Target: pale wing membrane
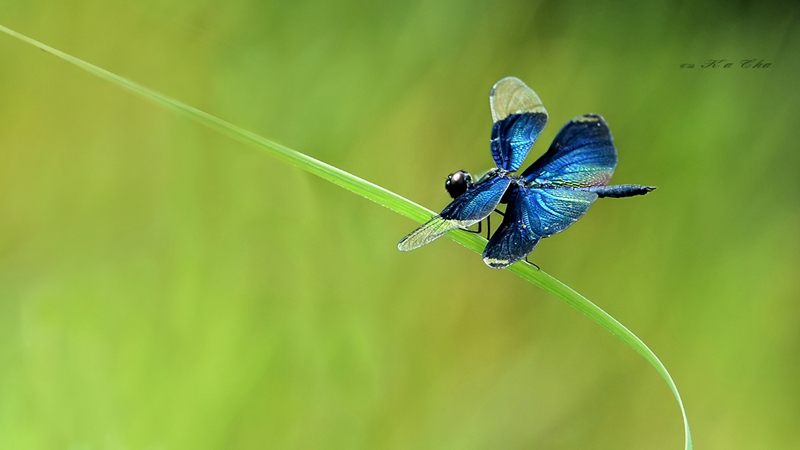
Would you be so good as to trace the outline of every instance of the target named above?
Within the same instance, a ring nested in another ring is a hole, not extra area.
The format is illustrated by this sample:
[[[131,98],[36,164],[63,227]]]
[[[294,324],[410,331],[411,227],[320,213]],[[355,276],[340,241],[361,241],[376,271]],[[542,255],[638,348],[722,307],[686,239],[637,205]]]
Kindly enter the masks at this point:
[[[505,177],[492,177],[476,185],[454,200],[440,213],[401,240],[398,245],[398,249],[402,251],[410,251],[429,243],[455,228],[466,228],[484,219],[493,212],[508,187],[510,180]]]
[[[492,268],[504,268],[523,259],[533,250],[540,240],[540,236],[535,235],[532,231],[532,224],[535,219],[527,205],[527,198],[530,194],[526,190],[515,185],[511,188],[512,192],[505,213],[503,222],[490,239],[483,253],[483,261]]]
[[[398,244],[399,251],[408,251],[413,250],[429,243],[442,236],[452,230],[460,227],[460,223],[456,221],[443,219],[440,215],[437,215],[405,237]]]
[[[608,125],[600,115],[589,114],[572,119],[559,132],[547,152],[522,173],[523,178],[534,186],[556,186],[580,188],[606,185],[610,180],[617,163],[617,154]]]
[[[517,78],[509,77],[501,80],[493,87],[490,93],[490,104],[494,121],[491,137],[491,148],[492,156],[498,168],[513,172],[519,169],[531,148],[547,123],[547,113],[536,93]]]
[[[497,82],[493,87],[490,93],[490,105],[492,114],[493,122],[497,122],[513,114],[532,113],[540,113],[547,117],[547,112],[537,94],[520,80],[515,77],[506,77]]]

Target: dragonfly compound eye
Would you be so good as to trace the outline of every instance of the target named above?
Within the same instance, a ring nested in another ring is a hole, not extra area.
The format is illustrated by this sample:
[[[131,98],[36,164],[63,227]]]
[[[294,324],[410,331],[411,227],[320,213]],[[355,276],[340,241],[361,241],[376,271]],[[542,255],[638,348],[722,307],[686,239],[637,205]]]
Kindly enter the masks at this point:
[[[464,193],[473,186],[472,177],[468,172],[461,170],[449,175],[445,184],[445,188],[451,197],[455,199]]]

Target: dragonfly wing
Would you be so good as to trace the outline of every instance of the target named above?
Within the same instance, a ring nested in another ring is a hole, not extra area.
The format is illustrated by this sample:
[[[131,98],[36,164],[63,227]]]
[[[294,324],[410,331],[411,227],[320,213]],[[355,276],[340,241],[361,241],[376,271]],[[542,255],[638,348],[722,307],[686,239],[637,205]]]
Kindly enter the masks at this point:
[[[548,115],[540,99],[534,91],[517,78],[513,77],[508,77],[502,79],[495,84],[490,93],[490,105],[494,123],[491,138],[491,148],[492,156],[498,168],[510,171],[517,171],[523,162],[532,146],[547,123]]]
[[[444,219],[466,223],[462,226],[469,226],[482,220],[492,213],[497,206],[508,187],[511,181],[508,177],[494,175],[490,177],[474,186],[458,197],[445,208],[440,214]]]
[[[529,206],[531,193],[526,189],[514,186],[512,190],[502,223],[490,239],[483,253],[483,261],[492,268],[504,268],[523,259],[535,248],[541,237],[532,232],[536,218],[533,214],[534,212]]]
[[[583,216],[598,197],[597,193],[589,191],[566,188],[538,189],[522,189],[526,194],[524,198],[525,208],[530,218],[529,224],[531,232],[538,236],[547,237],[563,231]]]
[[[484,262],[492,268],[504,268],[525,258],[535,247],[541,238],[550,236],[566,229],[586,213],[590,206],[599,197],[593,192],[566,188],[550,189],[536,189],[514,186],[508,203],[503,222],[490,239],[483,253]]]
[[[606,185],[610,180],[617,163],[617,155],[608,125],[600,115],[589,114],[572,119],[560,130],[547,152],[523,172],[523,178],[532,185],[575,187],[589,187]]]
[[[491,214],[497,206],[510,183],[508,178],[495,176],[477,184],[455,199],[438,215],[434,217],[401,240],[398,244],[398,249],[402,251],[409,251],[429,243],[455,228],[465,228],[482,220]]]
[[[460,224],[456,221],[443,219],[441,215],[437,215],[402,239],[398,244],[398,250],[403,251],[408,251],[413,250],[429,243],[442,236],[452,230],[459,228]]]

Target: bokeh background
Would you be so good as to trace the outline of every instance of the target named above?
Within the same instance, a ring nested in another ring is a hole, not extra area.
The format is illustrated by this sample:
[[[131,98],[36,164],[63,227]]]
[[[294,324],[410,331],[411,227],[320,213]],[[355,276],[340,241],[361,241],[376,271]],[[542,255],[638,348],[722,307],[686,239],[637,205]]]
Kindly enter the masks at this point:
[[[566,304],[508,272],[488,269],[477,255],[446,239],[405,255],[395,244],[417,224],[320,179],[160,108],[5,35],[0,37],[0,448],[9,449],[679,449],[684,444],[679,410],[662,378],[637,353]],[[528,161],[540,155],[567,119],[588,112],[602,113],[612,127],[620,158],[614,182],[658,185],[648,197],[600,201],[573,228],[539,245],[531,260],[604,308],[638,334],[662,358],[684,396],[697,449],[800,449],[800,194],[800,117],[798,8],[791,3],[721,2],[427,1],[2,0],[1,24],[386,187],[437,211],[448,203],[443,179],[458,168],[478,172],[490,168],[488,92],[495,80],[515,74],[539,92],[551,119]],[[739,69],[739,60],[756,58],[772,63],[769,69]],[[734,68],[699,69],[707,59],[728,59]]]

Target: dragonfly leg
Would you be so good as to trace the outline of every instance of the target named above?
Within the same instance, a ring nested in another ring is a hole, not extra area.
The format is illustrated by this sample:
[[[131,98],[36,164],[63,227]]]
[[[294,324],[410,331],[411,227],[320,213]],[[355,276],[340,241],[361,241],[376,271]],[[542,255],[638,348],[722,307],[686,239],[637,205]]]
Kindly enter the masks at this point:
[[[494,211],[495,212],[501,215],[502,216],[504,216],[504,213],[495,208]]]
[[[478,222],[478,226],[477,230],[464,229],[464,231],[466,231],[472,233],[478,234],[482,233],[482,222]],[[487,216],[486,218],[487,226],[487,237],[486,235],[487,240],[490,239],[491,230],[490,217],[491,216]],[[495,209],[495,212],[500,213],[498,214],[504,215],[499,211]]]
[[[482,222],[478,222],[478,229],[476,230],[472,230],[465,228],[463,228],[463,230],[471,233],[480,234],[482,231]]]
[[[526,255],[525,260],[528,264],[535,266],[537,270],[541,270],[540,267],[536,264],[529,261],[527,256]]]

